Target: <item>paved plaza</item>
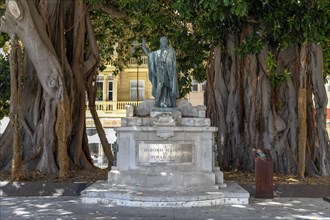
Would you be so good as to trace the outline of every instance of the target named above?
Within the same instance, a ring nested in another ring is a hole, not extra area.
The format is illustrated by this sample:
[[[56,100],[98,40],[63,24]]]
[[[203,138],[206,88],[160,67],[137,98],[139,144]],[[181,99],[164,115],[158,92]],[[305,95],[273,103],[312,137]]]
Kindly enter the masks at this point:
[[[330,203],[320,198],[286,198],[260,199],[250,198],[250,205],[223,205],[211,207],[195,208],[143,208],[114,206],[95,204],[82,204],[79,197],[75,196],[63,197],[0,197],[0,220],[11,219],[104,219],[127,220],[131,219],[136,220],[166,219],[167,220],[202,220],[231,219],[330,219]]]

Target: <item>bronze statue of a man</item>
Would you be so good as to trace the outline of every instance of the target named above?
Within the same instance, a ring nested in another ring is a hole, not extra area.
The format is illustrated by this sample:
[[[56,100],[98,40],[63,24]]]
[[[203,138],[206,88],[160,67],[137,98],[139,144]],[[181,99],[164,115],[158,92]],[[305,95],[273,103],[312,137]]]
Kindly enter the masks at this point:
[[[145,38],[142,42],[142,47],[144,51],[148,56],[148,65],[149,79],[152,84],[152,94],[155,98],[155,107],[166,108],[172,108],[176,106],[176,100],[179,96],[178,87],[176,67],[176,57],[174,49],[168,46],[168,41],[166,37],[160,37],[160,49],[155,51],[150,52],[145,45]]]

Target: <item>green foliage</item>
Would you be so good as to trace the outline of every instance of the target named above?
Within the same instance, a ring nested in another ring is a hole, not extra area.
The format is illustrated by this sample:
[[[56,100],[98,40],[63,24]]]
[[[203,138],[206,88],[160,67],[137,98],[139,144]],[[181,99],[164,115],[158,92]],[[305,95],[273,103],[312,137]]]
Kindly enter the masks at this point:
[[[323,58],[324,74],[324,78],[326,82],[330,76],[330,39],[328,38],[322,42],[323,54]]]
[[[191,24],[180,15],[172,3],[164,0],[161,1],[125,0],[118,1],[120,7],[128,13],[127,17],[119,19],[114,19],[99,11],[95,11],[92,13],[95,32],[99,47],[102,59],[102,67],[107,64],[110,63],[116,67],[114,74],[119,74],[128,63],[131,57],[137,58],[141,62],[141,58],[144,54],[140,44],[133,49],[132,44],[135,42],[141,43],[143,38],[146,38],[147,46],[150,50],[157,50],[159,47],[159,40],[161,36],[167,36],[169,40],[169,44],[175,49],[177,58],[177,70],[180,74],[179,78],[180,88],[180,96],[183,97],[190,91],[191,76],[193,76],[200,82],[204,81],[206,75],[204,63],[208,55],[209,47],[209,43],[200,41],[203,38],[202,33],[195,31],[193,34]]]
[[[5,115],[6,117],[9,113],[9,108],[10,90],[10,71],[9,62],[7,58],[4,55],[0,54],[0,121]]]
[[[267,77],[270,83],[271,87],[276,88],[280,87],[281,86],[285,83],[286,83],[290,74],[291,74],[289,70],[287,69],[285,69],[283,73],[274,72],[267,75]]]
[[[266,61],[266,70],[268,75],[269,75],[275,72],[277,64],[276,61],[274,54],[272,52],[268,52],[268,57]]]
[[[188,75],[184,75],[182,72],[178,74],[178,82],[180,86],[179,89],[180,98],[182,98],[191,91],[191,83],[192,81],[190,76]]]
[[[226,38],[226,34],[231,33],[241,34],[248,27],[254,29],[254,33],[247,36],[238,51],[245,55],[249,53],[257,53],[263,44],[269,44],[276,48],[284,49],[292,45],[309,42],[320,42],[329,37],[330,21],[330,1],[326,0],[312,1],[277,1],[261,0],[257,1],[229,0],[203,0],[198,2],[192,0],[188,1],[178,1],[175,3],[178,10],[185,18],[190,19],[194,27],[198,26],[199,30],[206,41],[213,45],[220,43]]]
[[[101,87],[97,87],[96,90],[96,97],[98,101],[102,101],[103,97],[103,88]]]
[[[9,115],[9,111],[10,105],[9,107],[10,93],[10,71],[9,60],[8,60],[6,55],[5,55],[2,50],[2,53],[0,53],[0,120],[5,116]],[[0,48],[3,49],[5,45],[5,43],[9,40],[9,36],[7,34],[1,33],[0,34]],[[5,2],[1,0],[0,5],[0,16],[4,15],[5,9]]]
[[[276,71],[276,67],[277,65],[275,57],[273,53],[269,52],[268,55],[268,57],[266,61],[266,65],[267,77],[270,84],[272,88],[277,88],[281,86],[285,83],[286,83],[290,74],[291,74],[289,70],[287,69],[285,69],[283,73],[280,73]]]
[[[126,35],[124,29],[125,23],[124,19],[112,19],[106,14],[99,11],[95,11],[91,13],[93,25],[101,57],[101,61],[100,70],[104,70],[106,65],[110,63],[116,66],[116,70],[114,74],[118,74],[122,71],[124,66],[128,64],[129,57],[127,55],[129,43],[124,41]],[[115,56],[116,52],[119,56]]]
[[[128,13],[128,16],[122,19],[113,19],[100,12],[93,12],[93,20],[104,64],[110,62],[116,66],[115,74],[120,73],[131,57],[140,58],[143,54],[140,46],[135,48],[135,54],[131,53],[131,43],[136,42],[141,42],[142,38],[146,38],[149,49],[154,50],[159,48],[159,37],[168,36],[170,44],[177,52],[177,68],[180,73],[179,82],[181,87],[189,88],[190,77],[193,76],[198,82],[205,81],[206,71],[205,63],[212,48],[226,41],[228,34],[236,34],[240,40],[236,49],[238,53],[244,56],[248,54],[256,54],[260,52],[264,45],[269,45],[277,50],[284,49],[292,45],[311,42],[322,42],[323,46],[330,43],[323,43],[329,38],[330,26],[330,1],[326,0],[310,1],[303,0],[299,1],[278,1],[260,0],[256,1],[238,0],[187,0],[183,1],[179,0],[170,1],[166,0],[121,0],[117,1],[95,0],[87,0],[91,3],[100,2],[115,5]],[[285,71],[280,74],[273,70],[268,73],[268,77],[274,87],[278,86],[285,82],[289,72]],[[329,49],[325,49],[325,73],[329,74],[329,54]],[[184,96],[188,89],[182,89],[180,95]]]
[[[264,8],[263,16],[262,18],[265,23],[268,39],[271,42],[275,45],[283,49],[295,44],[310,42],[321,42],[325,37],[326,39],[329,32],[329,22],[330,14],[329,16],[330,3],[326,0],[319,1],[284,1],[286,2],[278,1],[272,2],[267,4],[267,8]]]
[[[322,43],[324,51],[324,64],[325,76],[329,75],[330,52],[329,45],[330,21],[330,0],[308,1],[304,0],[296,1],[282,1],[259,0],[255,1],[241,0],[202,0],[198,1],[192,0],[175,0],[171,1],[165,0],[84,0],[91,4],[103,4],[127,11],[128,17],[117,19],[97,10],[91,12],[92,20],[102,59],[100,70],[104,69],[107,64],[112,63],[116,68],[113,74],[119,74],[128,63],[131,57],[135,57],[140,61],[143,54],[140,46],[135,47],[132,54],[132,42],[141,42],[142,38],[146,38],[149,49],[156,50],[159,46],[159,37],[167,36],[171,46],[175,49],[177,56],[177,69],[180,74],[179,79],[180,87],[185,88],[180,91],[180,95],[184,96],[190,90],[191,76],[200,82],[204,81],[206,76],[206,61],[212,48],[224,42],[229,34],[237,34],[242,42],[238,42],[237,52],[244,56],[248,54],[258,54],[264,45],[269,45],[276,49],[284,49],[292,45],[311,42]],[[280,74],[276,73],[274,67],[268,66],[272,70],[267,73],[272,86],[277,86],[284,82],[288,72]],[[0,10],[4,13],[4,2],[1,3]],[[251,34],[246,34],[247,29],[251,30]],[[0,43],[2,39],[0,34]]]
[[[258,54],[262,49],[264,45],[264,41],[260,33],[254,33],[252,34],[251,34],[246,37],[245,38],[240,46],[237,50],[241,55],[241,56],[245,56],[249,54]]]

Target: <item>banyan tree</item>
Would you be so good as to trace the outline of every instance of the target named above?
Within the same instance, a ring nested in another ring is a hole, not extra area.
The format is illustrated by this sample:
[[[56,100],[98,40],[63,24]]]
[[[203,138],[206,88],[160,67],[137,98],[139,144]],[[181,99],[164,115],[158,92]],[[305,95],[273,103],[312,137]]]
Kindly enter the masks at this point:
[[[94,82],[97,74],[100,59],[90,15],[90,10],[102,10],[114,18],[126,15],[109,4],[96,4],[92,6],[83,1],[69,0],[6,0],[6,13],[1,19],[0,31],[10,34],[11,42],[10,60],[11,68],[11,106],[10,115],[11,123],[15,126],[8,126],[0,140],[0,169],[13,169],[14,179],[19,178],[22,168],[39,170],[43,172],[59,172],[59,177],[65,177],[69,169],[92,169],[93,165],[89,153],[85,122],[86,96],[88,97],[88,101],[103,148],[111,166],[113,157],[103,129],[96,113],[94,104],[95,98]]]
[[[90,12],[101,9],[113,18],[126,16],[123,12],[116,9],[119,5],[127,12],[127,21],[113,22],[103,21],[100,36],[107,34],[110,28],[117,37],[118,58],[124,60],[128,47],[122,46],[146,37],[151,44],[150,48],[155,49],[160,36],[167,36],[171,45],[176,48],[179,79],[179,84],[189,84],[191,74],[199,81],[207,80],[205,103],[207,107],[207,116],[211,118],[212,125],[218,127],[217,145],[220,167],[225,170],[254,170],[253,148],[270,149],[276,172],[295,173],[302,177],[306,174],[330,176],[330,154],[329,139],[326,129],[326,115],[327,97],[324,84],[329,71],[330,2],[326,0],[311,1],[227,0],[178,1],[110,0],[19,0],[6,0],[6,15],[1,20],[0,31],[8,33],[12,39],[11,66],[12,85],[11,96],[11,120],[15,126],[9,126],[0,139],[0,168],[12,168],[13,144],[17,156],[22,155],[23,166],[48,172],[59,172],[64,177],[67,170],[77,168],[89,169],[93,167],[89,156],[87,138],[85,130],[85,115],[86,95],[105,152],[111,163],[112,155],[94,107],[95,95],[94,83],[100,58],[93,28]],[[106,50],[107,45],[102,44],[102,50]],[[180,90],[187,92],[187,86]],[[114,61],[121,67],[123,63]]]

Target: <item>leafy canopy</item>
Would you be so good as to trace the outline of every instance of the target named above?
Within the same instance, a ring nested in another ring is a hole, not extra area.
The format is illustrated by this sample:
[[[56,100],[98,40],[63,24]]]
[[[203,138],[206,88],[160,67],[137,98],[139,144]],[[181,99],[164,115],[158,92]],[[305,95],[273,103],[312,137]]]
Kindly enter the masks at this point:
[[[102,59],[101,70],[110,62],[116,67],[115,74],[120,73],[131,57],[136,57],[140,63],[143,53],[139,45],[132,51],[132,42],[141,42],[143,37],[147,39],[149,49],[154,50],[159,47],[159,37],[167,36],[171,45],[177,53],[177,68],[179,73],[180,93],[182,97],[190,91],[191,76],[200,82],[206,79],[206,61],[212,48],[218,45],[223,45],[229,34],[240,34],[248,28],[252,31],[242,36],[235,50],[243,56],[251,53],[258,54],[265,44],[273,48],[274,52],[287,48],[293,45],[314,42],[322,44],[324,51],[324,75],[330,75],[330,51],[329,47],[330,25],[330,1],[326,0],[311,1],[307,0],[282,0],[278,1],[264,0],[249,1],[245,0],[202,0],[198,1],[192,0],[147,0],[84,0],[92,6],[101,4],[114,7],[127,12],[128,16],[119,19],[115,19],[96,9],[91,12],[92,19]],[[0,42],[4,42],[4,35],[0,35]],[[4,11],[4,5],[2,1],[0,10]],[[0,75],[6,76],[4,69]],[[0,88],[6,88],[2,84]]]
[[[330,27],[330,1],[326,0],[311,1],[307,0],[282,0],[278,1],[264,0],[251,1],[245,0],[202,0],[198,1],[192,0],[176,0],[172,1],[164,0],[118,0],[116,6],[128,12],[128,16],[122,19],[113,19],[100,12],[94,12],[93,19],[102,55],[104,62],[112,62],[117,68],[116,73],[120,72],[130,57],[140,58],[143,53],[140,47],[136,48],[134,54],[131,53],[131,44],[136,41],[140,43],[142,38],[146,38],[150,49],[154,50],[159,47],[159,37],[167,36],[172,47],[177,51],[177,68],[180,73],[179,82],[182,86],[181,97],[190,91],[191,75],[200,82],[206,79],[206,61],[212,48],[218,45],[223,45],[229,34],[241,34],[249,28],[250,32],[241,36],[241,40],[235,50],[243,56],[251,53],[255,54],[259,53],[265,44],[274,49],[274,54],[293,45],[315,42],[323,44],[324,52],[324,63],[325,75],[329,75],[330,57],[329,45]],[[111,4],[111,1],[89,0],[89,2],[107,2]],[[118,56],[112,56],[116,52]]]

